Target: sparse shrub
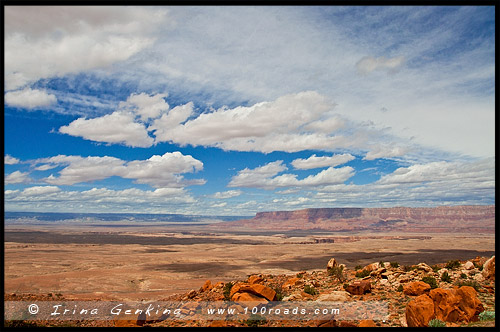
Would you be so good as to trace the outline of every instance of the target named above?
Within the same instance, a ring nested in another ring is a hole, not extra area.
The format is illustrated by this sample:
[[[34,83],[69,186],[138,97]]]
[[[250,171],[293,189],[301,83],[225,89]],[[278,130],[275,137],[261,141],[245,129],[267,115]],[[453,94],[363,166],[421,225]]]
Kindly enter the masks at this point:
[[[399,267],[399,263],[397,262],[390,262],[390,266],[393,268],[398,268]]]
[[[385,265],[386,264],[382,261],[379,262],[379,267],[384,267]]]
[[[437,265],[435,265],[431,266],[431,267],[433,271],[433,272],[437,273],[440,269],[441,268]]]
[[[477,281],[467,280],[465,281],[459,281],[454,284],[458,286],[458,287],[467,286],[473,287],[476,291],[479,291],[481,287],[479,283]]]
[[[347,278],[344,272],[344,266],[342,265],[340,266],[336,266],[330,269],[328,273],[329,273],[329,275],[335,278],[340,282],[344,282]]]
[[[356,273],[355,276],[358,278],[363,278],[369,275],[370,275],[370,271],[366,270],[363,269],[363,270]]]
[[[441,280],[445,282],[451,282],[451,280],[452,280],[447,271],[445,271],[441,276]]]
[[[312,295],[314,295],[318,294],[318,291],[313,287],[309,285],[305,285],[304,290],[305,293]]]
[[[484,311],[479,314],[479,320],[483,321],[486,320],[495,320],[495,311]]]
[[[402,292],[404,288],[403,285],[400,284],[397,289],[397,291]]]
[[[465,273],[461,273],[460,276],[460,278],[465,279],[469,278],[468,277]]]
[[[223,290],[224,300],[229,301],[230,301],[230,292],[233,285],[233,283],[231,282],[229,282],[225,284]]]
[[[298,278],[303,278],[303,275],[305,274],[301,273],[297,273],[296,276]]]
[[[363,269],[362,268],[362,266],[360,265],[356,265],[354,269],[357,270]]]
[[[429,321],[428,326],[431,327],[445,327],[446,325],[446,323],[438,319],[433,319]]]
[[[350,285],[348,283],[344,283],[343,286],[344,289],[348,289],[346,288]]]
[[[449,261],[448,261],[445,267],[448,269],[455,269],[459,267],[460,267],[461,264],[459,260],[451,260]]]
[[[404,272],[408,272],[416,269],[417,267],[415,265],[407,266],[409,265],[404,265],[403,268]]]
[[[437,288],[438,287],[437,282],[435,278],[431,276],[426,276],[422,278],[422,281],[430,285],[431,287],[431,289]]]
[[[480,271],[484,270],[483,269],[483,265],[478,263],[474,263],[474,266]]]
[[[251,314],[249,317],[249,319],[245,321],[246,325],[250,327],[257,327],[262,324],[266,322],[266,318],[263,316],[256,314]]]
[[[276,301],[282,301],[282,300],[284,296],[282,292],[282,287],[280,286],[275,286],[277,287],[272,287],[272,288],[276,293]]]

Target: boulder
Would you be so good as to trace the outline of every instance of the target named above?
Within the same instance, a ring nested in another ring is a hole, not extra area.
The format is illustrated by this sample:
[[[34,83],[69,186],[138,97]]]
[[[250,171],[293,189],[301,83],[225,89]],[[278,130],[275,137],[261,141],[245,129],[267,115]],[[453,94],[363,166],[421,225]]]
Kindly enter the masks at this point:
[[[403,293],[407,295],[413,296],[417,296],[421,295],[430,291],[431,287],[430,285],[424,282],[420,281],[414,281],[409,283],[408,283],[403,286]]]
[[[361,280],[359,281],[355,281],[349,285],[347,286],[346,291],[354,295],[362,295],[366,293],[371,292],[371,282],[368,280]]]
[[[248,283],[251,284],[256,284],[260,283],[264,281],[262,277],[258,275],[251,275],[248,279]]]
[[[363,270],[366,270],[370,272],[374,271],[380,268],[381,267],[379,263],[377,262],[375,263],[373,263],[368,265],[363,268]]]
[[[266,286],[259,284],[236,284],[231,288],[230,295],[231,299],[235,293],[250,293],[264,298],[270,301],[274,301],[276,298],[276,292],[272,289]]]
[[[490,279],[494,280],[495,278],[495,256],[493,256],[485,262],[483,266],[482,274],[485,279]]]
[[[417,270],[421,270],[427,272],[433,272],[433,270],[430,266],[425,263],[419,263],[417,266]]]
[[[263,304],[269,303],[268,302],[265,298],[255,295],[251,293],[241,292],[236,292],[231,298],[232,301],[237,302],[250,302],[254,305]]]
[[[469,286],[463,286],[457,289],[446,289],[438,288],[430,290],[429,294],[423,294],[417,297],[408,303],[406,310],[406,320],[409,327],[423,327],[428,326],[429,321],[435,318],[448,323],[468,323],[472,321],[477,321],[479,314],[485,310],[477,296],[476,290]]]
[[[302,284],[303,282],[300,278],[294,277],[293,277],[289,279],[282,285],[283,290],[284,289],[290,289],[294,286],[298,286]]]
[[[336,262],[335,258],[331,258],[327,264],[327,268],[326,266],[327,271],[328,271],[337,266],[337,260]]]
[[[409,302],[406,308],[406,322],[408,327],[427,327],[430,320],[435,317],[434,312],[434,302],[426,293],[417,297]]]
[[[433,300],[435,309],[435,317],[443,321],[452,323],[461,322],[467,323],[471,321],[477,321],[479,313],[483,311],[484,308],[477,296],[476,290],[469,286],[463,286],[458,289],[445,289],[437,288],[430,291],[429,296]]]
[[[463,266],[465,270],[471,270],[475,268],[474,264],[470,261],[468,261],[463,265],[465,266]]]
[[[210,280],[206,280],[206,281],[202,287],[201,287],[200,291],[206,292],[204,291],[210,291],[213,287],[213,286]]]

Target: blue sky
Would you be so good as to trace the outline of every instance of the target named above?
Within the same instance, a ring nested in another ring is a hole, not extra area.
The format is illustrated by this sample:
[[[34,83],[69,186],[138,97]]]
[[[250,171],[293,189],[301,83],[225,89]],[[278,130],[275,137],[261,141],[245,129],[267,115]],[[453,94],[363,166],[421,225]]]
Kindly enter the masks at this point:
[[[218,6],[204,7],[4,6],[5,17],[4,166],[4,205],[7,211],[180,213],[218,215],[252,215],[259,211],[288,210],[316,207],[356,207],[427,206],[495,203],[495,6],[424,6],[230,7]]]

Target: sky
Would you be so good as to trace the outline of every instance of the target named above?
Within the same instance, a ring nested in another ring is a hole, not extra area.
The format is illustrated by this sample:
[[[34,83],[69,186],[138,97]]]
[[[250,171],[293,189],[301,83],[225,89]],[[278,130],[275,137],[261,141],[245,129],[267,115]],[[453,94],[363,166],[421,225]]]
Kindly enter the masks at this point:
[[[495,7],[491,6],[169,6],[82,6],[8,6],[4,6],[4,203],[5,211],[159,213],[253,216],[256,212],[328,207],[430,207],[446,205],[495,205]]]

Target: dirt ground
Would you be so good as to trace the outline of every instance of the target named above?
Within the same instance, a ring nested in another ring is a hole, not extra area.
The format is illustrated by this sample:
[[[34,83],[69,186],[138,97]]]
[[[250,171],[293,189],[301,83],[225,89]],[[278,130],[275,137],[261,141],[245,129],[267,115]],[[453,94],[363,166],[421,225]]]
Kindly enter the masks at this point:
[[[422,262],[432,265],[454,259],[465,260],[480,256],[492,256],[495,252],[495,234],[385,234],[307,233],[283,234],[240,232],[229,233],[208,231],[202,227],[122,227],[90,226],[72,227],[24,226],[6,226],[4,235],[5,293],[64,294],[66,298],[90,299],[97,298],[112,300],[158,300],[170,295],[200,288],[208,278],[213,282],[242,279],[251,274],[294,274],[298,272],[325,269],[329,259],[333,257],[339,262],[351,267],[368,264],[377,261],[397,262],[402,265],[410,265]],[[331,242],[317,242],[326,238]]]

